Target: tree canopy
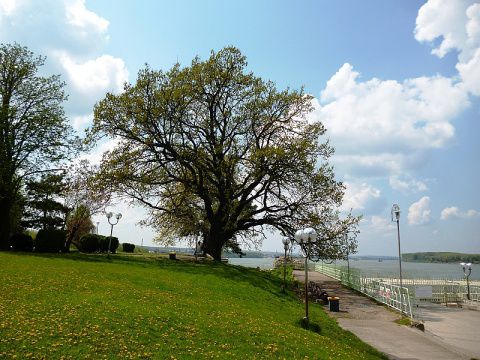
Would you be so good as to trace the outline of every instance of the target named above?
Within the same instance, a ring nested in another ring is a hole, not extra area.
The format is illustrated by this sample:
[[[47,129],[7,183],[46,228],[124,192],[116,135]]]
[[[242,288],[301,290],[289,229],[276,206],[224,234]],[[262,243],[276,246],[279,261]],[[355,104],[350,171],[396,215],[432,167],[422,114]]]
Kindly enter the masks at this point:
[[[12,218],[19,201],[21,188],[25,181],[39,173],[49,169],[68,157],[74,150],[79,148],[80,144],[66,120],[62,104],[66,97],[63,90],[64,84],[58,75],[54,75],[46,77],[38,75],[39,68],[44,65],[45,58],[40,56],[36,57],[28,49],[17,44],[0,44],[0,209],[0,248],[8,248],[11,232]]]
[[[67,215],[70,209],[63,204],[62,200],[65,194],[67,185],[65,181],[65,173],[62,172],[58,173],[52,173],[42,174],[39,180],[31,180],[27,182],[26,189],[25,210],[23,216],[22,224],[25,228],[38,229],[60,229],[64,228]]]
[[[343,184],[335,180],[333,168],[327,163],[334,150],[327,141],[320,141],[326,130],[321,122],[308,122],[305,116],[312,110],[311,97],[300,90],[278,90],[272,82],[263,80],[248,72],[246,59],[237,48],[229,47],[213,53],[205,62],[196,57],[190,66],[182,67],[178,64],[166,72],[153,70],[147,66],[139,72],[136,83],[125,85],[124,92],[118,95],[109,94],[95,106],[94,123],[89,133],[91,141],[105,135],[118,140],[116,148],[104,156],[99,177],[102,183],[115,184],[118,193],[144,205],[151,210],[149,222],[159,231],[161,240],[167,241],[173,238],[202,235],[204,250],[218,260],[225,246],[237,251],[248,242],[257,243],[266,230],[275,229],[291,237],[298,228],[313,226],[320,232],[319,244],[328,245],[333,249],[344,233],[356,226],[358,219],[349,215],[341,219],[337,210],[342,200],[344,189]]]

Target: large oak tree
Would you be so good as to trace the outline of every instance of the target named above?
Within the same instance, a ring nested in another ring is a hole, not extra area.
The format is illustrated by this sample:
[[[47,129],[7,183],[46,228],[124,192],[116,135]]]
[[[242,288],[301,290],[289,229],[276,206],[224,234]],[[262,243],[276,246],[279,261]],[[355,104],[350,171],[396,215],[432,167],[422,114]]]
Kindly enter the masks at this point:
[[[265,81],[246,71],[247,61],[236,48],[226,48],[212,54],[205,62],[196,57],[190,66],[182,68],[177,64],[169,72],[155,71],[147,67],[140,71],[135,85],[125,85],[124,92],[118,95],[109,94],[95,106],[91,140],[106,135],[119,141],[116,148],[104,156],[100,178],[102,183],[115,184],[118,192],[148,207],[151,211],[149,222],[155,226],[163,236],[184,237],[202,233],[204,240],[204,250],[218,260],[225,246],[238,251],[245,242],[269,229],[276,229],[286,235],[293,235],[296,229],[309,225],[315,227],[319,233],[319,252],[329,243],[329,249],[333,249],[346,232],[356,225],[358,219],[350,216],[341,219],[337,210],[342,201],[344,186],[335,180],[333,169],[327,162],[333,150],[326,141],[320,141],[325,129],[321,122],[308,122],[305,116],[312,110],[311,97],[300,90],[278,90],[272,82]],[[317,250],[316,257],[322,256]]]
[[[63,109],[62,104],[66,97],[63,90],[64,84],[58,75],[45,77],[38,74],[40,68],[44,63],[45,57],[36,57],[28,49],[17,44],[0,44],[0,249],[8,248],[15,214],[15,210],[18,206],[22,184],[36,175],[50,169],[63,160],[77,148],[79,144],[66,120]]]

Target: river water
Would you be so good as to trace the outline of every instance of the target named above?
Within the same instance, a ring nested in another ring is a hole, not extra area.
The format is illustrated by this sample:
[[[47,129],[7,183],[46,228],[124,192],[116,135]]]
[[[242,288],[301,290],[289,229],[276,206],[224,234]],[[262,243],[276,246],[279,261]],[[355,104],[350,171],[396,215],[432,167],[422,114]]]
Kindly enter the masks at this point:
[[[426,263],[402,262],[402,274],[403,278],[445,279],[463,279],[463,270],[459,264],[451,263],[446,264],[442,263]],[[350,268],[360,270],[363,276],[370,277],[398,277],[399,271],[399,264],[398,260],[385,260],[381,261],[375,260],[350,260]],[[230,258],[229,263],[235,265],[239,265],[247,267],[258,267],[262,269],[269,269],[273,268],[273,258]],[[471,280],[480,280],[480,265],[474,264],[472,267]],[[339,261],[330,265],[341,266],[347,266],[347,261]]]

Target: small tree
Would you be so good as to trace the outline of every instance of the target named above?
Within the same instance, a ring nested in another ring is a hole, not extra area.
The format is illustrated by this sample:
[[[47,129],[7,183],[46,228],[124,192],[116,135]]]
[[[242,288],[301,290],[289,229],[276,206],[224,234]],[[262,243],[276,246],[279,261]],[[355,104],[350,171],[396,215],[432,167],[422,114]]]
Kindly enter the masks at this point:
[[[25,210],[22,223],[24,227],[34,229],[45,229],[64,228],[65,224],[65,219],[70,209],[61,202],[66,190],[65,173],[57,173],[43,174],[39,180],[34,180],[27,182],[26,189],[26,193]]]
[[[91,218],[90,212],[87,206],[83,205],[80,205],[68,216],[66,225],[67,233],[65,244],[65,251],[68,252],[72,243],[76,245],[79,241],[82,236],[91,232],[94,227]]]
[[[66,178],[65,201],[65,205],[71,209],[76,209],[81,206],[85,206],[89,210],[91,215],[101,212],[103,212],[106,207],[110,203],[112,190],[109,184],[103,184],[103,186],[99,186],[95,183],[94,178],[98,171],[98,166],[92,165],[86,160],[82,160],[70,167]]]

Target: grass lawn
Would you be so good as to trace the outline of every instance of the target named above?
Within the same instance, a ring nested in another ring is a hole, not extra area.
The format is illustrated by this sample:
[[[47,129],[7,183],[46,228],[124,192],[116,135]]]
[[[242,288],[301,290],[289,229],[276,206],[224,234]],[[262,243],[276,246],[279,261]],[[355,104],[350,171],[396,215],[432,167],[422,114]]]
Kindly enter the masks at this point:
[[[322,329],[317,333],[300,328],[299,322],[304,312],[304,306],[293,293],[284,294],[280,292],[281,280],[266,272],[221,264],[206,264],[133,256],[112,255],[108,260],[104,256],[75,254],[51,255],[0,253],[0,358],[37,359],[120,358],[195,359],[199,358],[244,359],[342,359],[385,358],[378,352],[358,339],[354,335],[339,328],[319,305],[311,305],[311,320]]]

